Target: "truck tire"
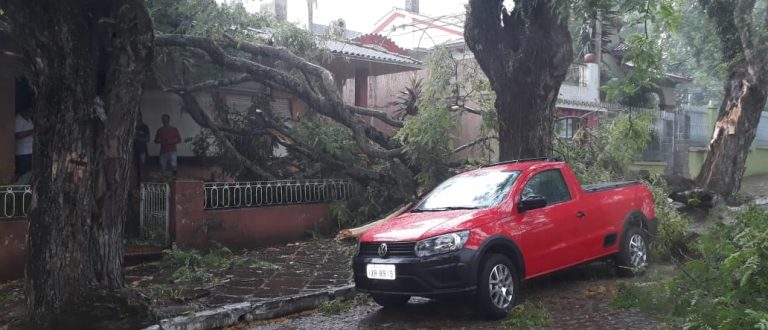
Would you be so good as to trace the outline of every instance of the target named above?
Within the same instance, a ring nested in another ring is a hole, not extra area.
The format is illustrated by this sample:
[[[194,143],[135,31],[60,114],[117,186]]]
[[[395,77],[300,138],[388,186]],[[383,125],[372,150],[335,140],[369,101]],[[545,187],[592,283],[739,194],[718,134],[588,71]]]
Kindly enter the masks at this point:
[[[634,276],[642,272],[647,265],[648,249],[648,241],[646,236],[641,227],[630,227],[623,236],[619,252],[616,257],[617,273],[620,276],[629,277]]]
[[[490,319],[499,319],[504,318],[516,303],[519,295],[519,276],[517,270],[512,262],[505,256],[498,254],[491,254],[485,260],[481,266],[478,279],[476,297],[478,311],[486,317]]]
[[[371,294],[371,296],[376,303],[381,306],[385,308],[392,308],[401,307],[405,305],[410,300],[410,296],[397,295],[385,294]]]

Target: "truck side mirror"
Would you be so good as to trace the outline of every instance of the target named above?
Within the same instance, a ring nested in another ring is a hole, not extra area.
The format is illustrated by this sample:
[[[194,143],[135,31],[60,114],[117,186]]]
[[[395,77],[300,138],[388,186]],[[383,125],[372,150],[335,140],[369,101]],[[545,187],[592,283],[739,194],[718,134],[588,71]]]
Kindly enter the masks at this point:
[[[521,214],[526,211],[541,208],[547,206],[547,201],[545,197],[537,195],[531,195],[521,200],[518,204],[518,210]]]

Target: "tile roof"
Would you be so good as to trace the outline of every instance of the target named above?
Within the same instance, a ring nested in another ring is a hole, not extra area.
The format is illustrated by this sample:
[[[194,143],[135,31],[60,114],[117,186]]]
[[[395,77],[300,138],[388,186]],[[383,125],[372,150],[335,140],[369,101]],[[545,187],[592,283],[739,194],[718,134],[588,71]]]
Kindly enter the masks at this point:
[[[356,43],[332,40],[324,41],[326,47],[331,53],[341,55],[350,58],[357,58],[366,60],[370,60],[400,64],[416,67],[421,67],[421,62],[412,58],[383,50],[379,50],[368,46],[364,46]]]

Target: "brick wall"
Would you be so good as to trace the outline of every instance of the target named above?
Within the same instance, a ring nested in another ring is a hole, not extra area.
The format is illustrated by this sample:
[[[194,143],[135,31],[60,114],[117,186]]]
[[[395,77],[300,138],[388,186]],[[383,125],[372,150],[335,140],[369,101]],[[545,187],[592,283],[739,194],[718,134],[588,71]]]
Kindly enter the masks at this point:
[[[23,219],[0,220],[0,281],[10,280],[23,277],[25,252],[25,243],[29,225],[28,221]]]
[[[253,248],[273,244],[291,242],[305,238],[310,230],[325,230],[331,227],[329,204],[303,204],[280,206],[206,211],[205,214],[208,236],[211,240],[219,242],[226,246],[236,248]]]
[[[205,249],[209,247],[212,240],[231,248],[254,248],[272,244],[292,242],[307,237],[309,230],[326,230],[332,227],[329,204],[308,204],[213,210],[204,210],[204,196],[203,183],[199,181],[177,181],[171,184],[170,221],[171,237],[178,247],[184,249],[192,248]]]

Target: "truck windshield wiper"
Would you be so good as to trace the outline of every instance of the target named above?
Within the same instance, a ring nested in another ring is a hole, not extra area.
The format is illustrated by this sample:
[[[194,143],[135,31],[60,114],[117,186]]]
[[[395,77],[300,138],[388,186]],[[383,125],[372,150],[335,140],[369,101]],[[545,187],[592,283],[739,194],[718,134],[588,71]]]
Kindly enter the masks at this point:
[[[414,209],[410,212],[437,212],[441,211],[458,210],[466,210],[477,209],[480,207],[472,206],[454,206],[450,207],[433,208],[427,209]]]

